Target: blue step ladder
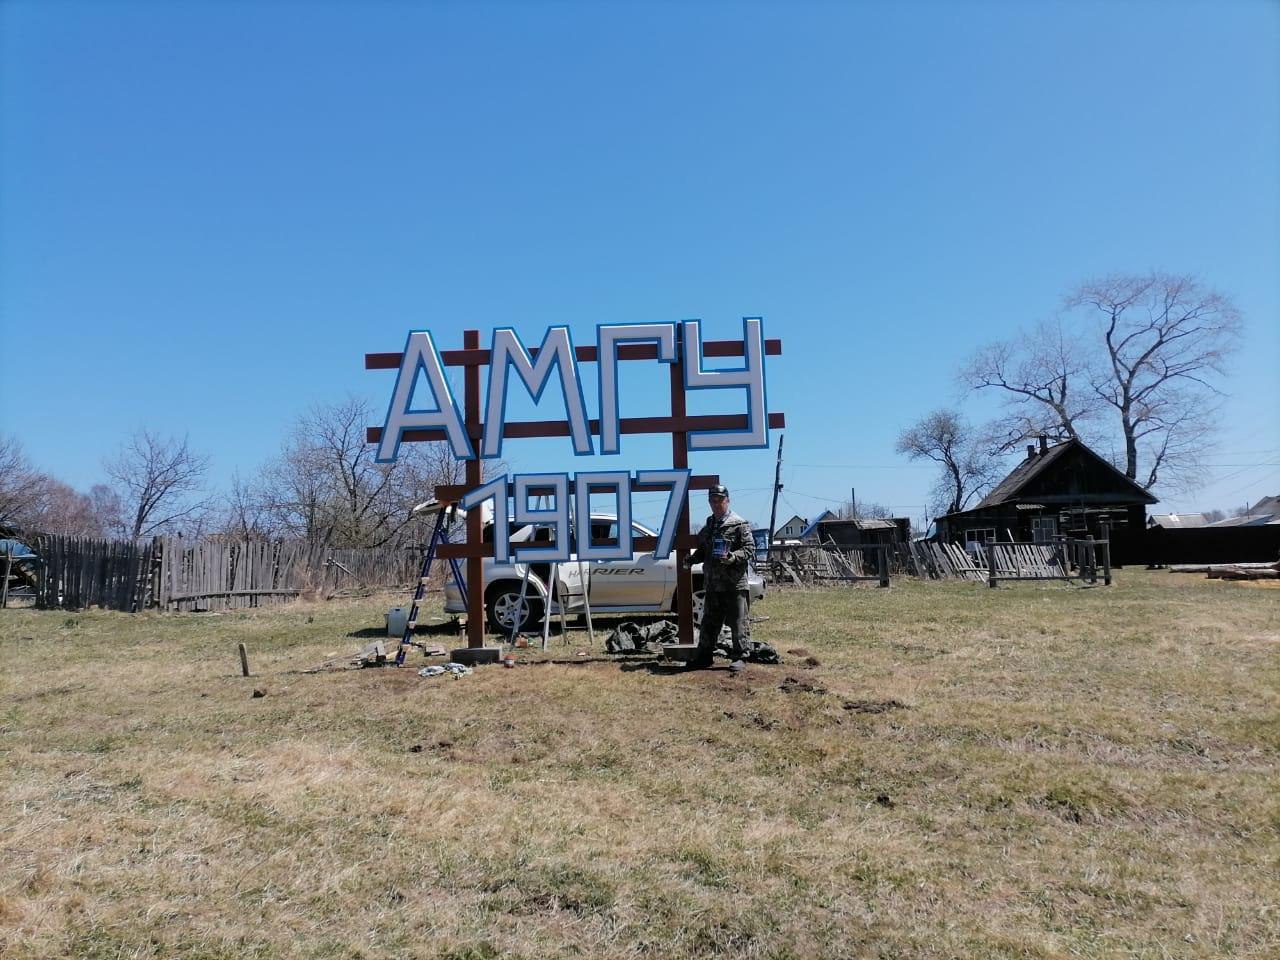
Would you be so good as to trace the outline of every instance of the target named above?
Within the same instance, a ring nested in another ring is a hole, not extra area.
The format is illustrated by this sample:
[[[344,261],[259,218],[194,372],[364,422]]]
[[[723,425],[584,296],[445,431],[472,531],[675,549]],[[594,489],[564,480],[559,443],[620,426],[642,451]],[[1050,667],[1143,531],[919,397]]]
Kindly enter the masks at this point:
[[[395,658],[395,664],[399,666],[403,665],[408,648],[413,645],[413,634],[416,627],[422,601],[427,589],[438,545],[452,543],[447,531],[457,509],[456,505],[439,509],[431,538],[422,564],[409,615]],[[464,606],[467,606],[467,593],[459,559],[449,558],[449,563],[454,581],[460,592]]]

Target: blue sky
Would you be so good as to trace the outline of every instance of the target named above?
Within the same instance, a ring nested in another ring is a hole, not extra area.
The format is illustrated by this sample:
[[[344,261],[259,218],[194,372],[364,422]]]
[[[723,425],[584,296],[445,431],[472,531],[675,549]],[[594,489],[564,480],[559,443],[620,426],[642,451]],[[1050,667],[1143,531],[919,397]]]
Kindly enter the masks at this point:
[[[1247,343],[1234,364],[1211,484],[1195,495],[1166,498],[1163,509],[1231,507],[1280,490],[1280,418],[1275,417],[1280,338],[1280,5],[1259,2],[741,4],[14,2],[0,4],[0,318],[4,355],[0,429],[17,434],[35,463],[81,488],[101,478],[101,460],[136,425],[182,435],[211,456],[218,483],[271,457],[293,417],[311,404],[358,394],[384,408],[395,376],[362,370],[364,352],[399,349],[409,328],[430,328],[444,346],[459,344],[463,328],[512,325],[533,339],[554,322],[589,342],[595,324],[703,318],[708,337],[735,336],[743,315],[761,315],[786,352],[769,365],[770,407],[788,414],[782,514],[813,515],[850,492],[919,518],[934,474],[893,454],[897,433],[931,409],[959,400],[954,369],[977,346],[1056,311],[1065,292],[1092,275],[1157,269],[1194,273],[1234,298],[1248,321]],[[722,474],[744,516],[767,521],[773,451],[695,456],[694,469]],[[565,443],[508,443],[504,456],[518,471],[580,469]],[[623,416],[664,414],[653,371],[624,374]],[[663,442],[624,438],[623,456],[592,465],[637,469],[669,463]],[[553,390],[540,415],[559,416]],[[991,405],[965,401],[978,419]]]

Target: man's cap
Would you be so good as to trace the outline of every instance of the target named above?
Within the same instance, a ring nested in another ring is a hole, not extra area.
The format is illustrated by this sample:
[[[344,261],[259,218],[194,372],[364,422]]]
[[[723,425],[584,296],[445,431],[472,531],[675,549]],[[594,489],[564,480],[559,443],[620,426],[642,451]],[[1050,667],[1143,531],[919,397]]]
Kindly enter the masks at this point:
[[[708,490],[708,497],[729,497],[729,491],[727,487],[720,484],[711,486]]]

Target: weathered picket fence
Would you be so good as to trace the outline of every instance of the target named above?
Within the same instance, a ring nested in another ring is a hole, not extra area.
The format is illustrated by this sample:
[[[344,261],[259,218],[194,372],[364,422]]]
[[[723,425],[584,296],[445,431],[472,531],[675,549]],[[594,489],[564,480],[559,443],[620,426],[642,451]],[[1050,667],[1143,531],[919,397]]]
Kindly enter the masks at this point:
[[[1095,583],[1100,573],[1107,584],[1111,582],[1109,542],[1105,540],[1061,539],[1051,543],[978,543],[973,545],[973,555],[955,543],[920,541],[910,542],[907,546],[917,576],[932,579],[963,579],[986,582],[993,587],[998,581],[1087,579]]]
[[[977,566],[973,558],[958,544],[944,542],[910,541],[905,545],[910,555],[916,576],[931,579],[959,579],[982,580],[986,578],[986,570]]]
[[[800,586],[832,582],[876,581],[883,587],[889,586],[891,558],[888,545],[875,544],[852,547],[842,547],[835,544],[807,544],[803,545],[775,545],[764,568],[771,584]]]
[[[219,610],[258,606],[309,594],[325,595],[337,590],[405,586],[418,576],[420,551],[398,547],[359,549],[336,549],[294,541],[201,541],[187,545],[179,538],[162,538],[154,589],[155,604],[166,610]]]
[[[92,606],[129,612],[155,607],[165,610],[200,611],[253,607],[292,599],[307,594],[326,596],[338,591],[401,587],[414,583],[419,573],[421,550],[410,548],[334,549],[298,541],[231,540],[219,539],[188,541],[178,537],[160,537],[146,543],[41,535],[31,544],[40,558],[34,593],[37,607],[79,609]]]
[[[33,546],[40,564],[34,590],[36,606],[50,608],[80,609],[93,606],[129,612],[145,607],[154,545],[67,536],[42,535],[35,538]]]

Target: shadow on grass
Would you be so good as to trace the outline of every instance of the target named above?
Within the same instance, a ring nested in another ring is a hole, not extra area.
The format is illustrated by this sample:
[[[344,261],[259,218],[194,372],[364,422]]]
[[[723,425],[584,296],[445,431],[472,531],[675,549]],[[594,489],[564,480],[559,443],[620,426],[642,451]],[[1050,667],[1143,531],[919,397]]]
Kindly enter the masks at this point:
[[[450,620],[442,623],[422,624],[417,624],[413,632],[414,636],[425,635],[435,635],[456,636],[461,634],[461,626],[457,620]],[[387,638],[386,627],[367,627],[347,632],[346,637],[361,639]]]
[[[646,671],[652,675],[665,676],[677,675],[689,673],[704,672],[691,670],[681,663],[648,660],[644,661],[624,663],[620,665],[620,671],[627,672]],[[712,667],[707,670],[728,670],[727,664],[722,668]]]

